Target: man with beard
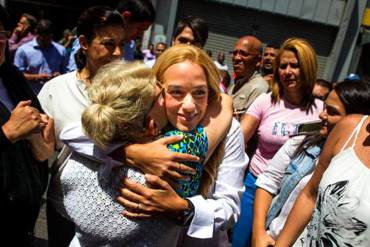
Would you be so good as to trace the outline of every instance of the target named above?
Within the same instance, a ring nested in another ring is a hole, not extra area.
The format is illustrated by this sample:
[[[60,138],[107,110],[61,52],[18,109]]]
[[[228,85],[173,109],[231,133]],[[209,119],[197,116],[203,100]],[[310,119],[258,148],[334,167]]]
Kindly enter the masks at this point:
[[[262,58],[262,66],[261,71],[262,75],[266,81],[270,81],[272,79],[273,75],[273,70],[274,62],[278,52],[278,49],[272,45],[271,44],[267,44],[264,50],[264,52]]]
[[[228,88],[228,94],[233,97],[234,115],[239,119],[257,97],[261,94],[267,92],[269,87],[266,81],[259,72],[259,68],[261,64],[261,57],[262,43],[255,36],[243,36],[236,43],[233,51],[232,52],[232,59],[235,76],[234,83]]]

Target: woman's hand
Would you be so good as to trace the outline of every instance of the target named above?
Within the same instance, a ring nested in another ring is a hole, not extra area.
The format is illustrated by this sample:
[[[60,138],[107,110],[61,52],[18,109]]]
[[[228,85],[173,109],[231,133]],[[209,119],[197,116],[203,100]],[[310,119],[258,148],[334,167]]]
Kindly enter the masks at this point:
[[[54,119],[53,121],[53,119],[44,114],[40,114],[41,118],[41,121],[46,125],[43,129],[41,133],[39,133],[31,134],[27,139],[31,145],[31,148],[35,158],[39,161],[43,161],[49,158],[54,153],[55,147]]]
[[[168,144],[175,143],[182,140],[183,136],[169,136],[171,137],[162,138],[153,142],[144,144],[132,144],[125,147],[126,157],[128,164],[141,170],[143,173],[148,174],[156,175],[169,182],[172,184],[176,181],[186,179],[185,175],[179,173],[179,172],[192,174],[196,172],[195,170],[181,163],[186,161],[199,162],[199,157],[188,154],[179,153],[170,151],[167,147]]]
[[[120,196],[116,198],[118,202],[127,209],[122,213],[127,217],[132,218],[150,218],[159,214],[164,214],[168,216],[175,216],[182,211],[188,208],[188,204],[186,200],[182,199],[167,182],[163,180],[158,176],[146,174],[145,176],[147,183],[151,188],[139,184],[131,181],[127,178],[123,179],[124,188],[119,188]]]
[[[275,244],[275,240],[264,230],[260,230],[262,231],[254,232],[253,231],[252,246],[255,247],[265,247],[272,246]]]
[[[13,111],[9,119],[2,127],[4,133],[11,142],[13,143],[21,139],[27,138],[30,134],[39,132],[45,127],[45,123],[44,123],[38,110],[31,106],[31,99],[26,101],[20,101]]]

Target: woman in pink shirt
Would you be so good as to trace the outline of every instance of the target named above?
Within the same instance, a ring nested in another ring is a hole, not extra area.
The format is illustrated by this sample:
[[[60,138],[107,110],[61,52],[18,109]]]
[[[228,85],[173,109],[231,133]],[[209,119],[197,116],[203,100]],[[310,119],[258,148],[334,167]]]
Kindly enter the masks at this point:
[[[253,135],[257,134],[258,139],[257,148],[251,159],[249,170],[246,176],[244,184],[246,188],[242,198],[241,207],[241,216],[233,231],[233,247],[238,246],[251,246],[251,235],[253,219],[253,205],[256,187],[255,182],[259,174],[265,170],[269,161],[279,149],[288,139],[290,135],[296,134],[297,124],[303,122],[318,120],[323,107],[323,102],[314,98],[312,92],[317,72],[317,60],[315,52],[311,45],[307,41],[297,38],[292,38],[285,41],[280,49],[279,55],[276,59],[276,65],[270,93],[260,95],[253,103],[241,120],[241,125],[244,135],[246,145]]]

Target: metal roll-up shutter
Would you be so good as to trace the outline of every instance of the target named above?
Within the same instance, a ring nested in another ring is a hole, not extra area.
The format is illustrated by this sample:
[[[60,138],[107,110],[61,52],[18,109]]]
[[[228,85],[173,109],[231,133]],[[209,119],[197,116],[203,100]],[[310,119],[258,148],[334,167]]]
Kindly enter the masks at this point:
[[[298,37],[307,39],[314,47],[318,55],[319,72],[318,77],[322,77],[326,63],[327,57],[329,56],[337,31],[337,27],[319,24],[281,15],[246,8],[229,4],[210,1],[196,0],[181,0],[179,6],[178,15],[178,19],[188,15],[199,16],[206,20],[209,25],[210,32],[208,40],[204,48],[212,51],[214,60],[216,60],[218,51],[223,51],[226,55],[226,61],[232,73],[232,68],[231,57],[228,52],[233,49],[234,44],[239,37],[246,35],[253,35],[260,39],[262,42],[274,44],[278,46],[286,39],[290,37]]]

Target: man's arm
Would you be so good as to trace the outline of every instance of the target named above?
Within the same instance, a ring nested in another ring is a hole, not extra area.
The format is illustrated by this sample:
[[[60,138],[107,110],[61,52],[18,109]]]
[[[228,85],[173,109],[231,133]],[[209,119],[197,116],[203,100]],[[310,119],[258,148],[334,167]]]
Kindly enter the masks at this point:
[[[51,79],[51,75],[50,75],[46,73],[30,74],[32,73],[23,72],[23,74],[25,77],[27,81],[31,81],[35,82],[42,81],[47,81]]]

